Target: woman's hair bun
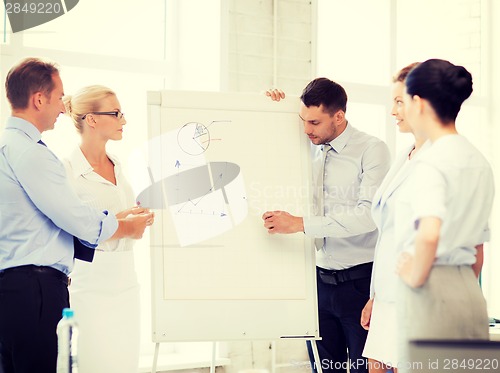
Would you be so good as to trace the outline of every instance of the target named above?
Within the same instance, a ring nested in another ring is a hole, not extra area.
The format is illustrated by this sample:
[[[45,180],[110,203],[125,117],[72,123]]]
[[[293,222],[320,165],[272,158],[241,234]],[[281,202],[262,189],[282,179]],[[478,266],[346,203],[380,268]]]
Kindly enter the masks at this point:
[[[71,104],[72,96],[70,95],[66,95],[65,97],[64,95],[63,101],[65,108],[67,114],[70,115],[72,111],[72,102]]]
[[[461,102],[465,100],[472,94],[473,88],[472,75],[462,66],[450,65],[444,72],[443,80],[443,84],[447,87],[452,97],[456,97],[457,100]]]

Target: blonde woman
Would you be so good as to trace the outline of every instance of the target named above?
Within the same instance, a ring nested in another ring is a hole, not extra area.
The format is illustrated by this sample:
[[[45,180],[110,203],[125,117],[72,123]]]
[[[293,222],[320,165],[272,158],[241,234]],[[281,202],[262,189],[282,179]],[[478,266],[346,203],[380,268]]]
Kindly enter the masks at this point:
[[[129,239],[102,242],[97,248],[93,262],[76,261],[72,275],[72,284],[70,288],[70,302],[80,326],[79,353],[79,373],[107,373],[111,372],[132,373],[138,372],[139,344],[139,287],[134,267],[133,241]],[[105,150],[108,140],[117,141],[122,139],[124,126],[126,121],[115,93],[108,88],[96,85],[83,88],[73,95],[64,98],[66,112],[71,118],[81,137],[81,143],[65,162],[68,176],[81,199],[88,205],[96,208],[105,209],[119,217],[142,212],[146,209],[134,207],[134,197],[130,186],[123,174],[119,160]]]

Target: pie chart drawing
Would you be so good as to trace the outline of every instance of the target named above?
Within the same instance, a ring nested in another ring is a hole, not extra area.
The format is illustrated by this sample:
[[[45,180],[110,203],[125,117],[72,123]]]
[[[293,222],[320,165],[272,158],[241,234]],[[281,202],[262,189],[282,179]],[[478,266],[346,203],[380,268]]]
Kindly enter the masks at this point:
[[[237,163],[223,160],[207,160],[208,150],[211,139],[208,127],[214,123],[224,121],[213,121],[207,126],[192,120],[177,128],[150,139],[143,148],[143,152],[147,157],[137,157],[143,160],[139,166],[143,170],[142,175],[149,174],[148,181],[143,181],[135,187],[138,193],[136,200],[138,204],[153,209],[168,210],[170,217],[166,223],[175,229],[178,244],[182,247],[202,242],[231,230],[244,221],[248,214],[248,203],[245,184],[241,168]]]
[[[189,122],[182,126],[179,130],[177,134],[177,141],[179,146],[181,150],[188,154],[193,156],[200,155],[205,152],[208,148],[210,144],[210,134],[207,127],[201,123],[193,122]]]
[[[176,229],[168,235],[168,240],[173,239],[182,247],[199,243],[215,237],[231,230],[244,221],[248,214],[248,202],[243,174],[240,165],[219,156],[215,159],[206,159],[212,155],[208,150],[211,142],[222,138],[211,138],[208,127],[218,123],[216,130],[220,132],[220,126],[231,121],[215,120],[206,125],[196,121],[187,121],[175,129],[163,133],[148,140],[135,157],[135,163],[141,174],[146,177],[139,177],[134,188],[137,194],[136,201],[139,205],[158,210],[168,210],[169,214],[165,215],[164,224],[168,224],[167,230]]]
[[[210,194],[220,192],[224,198],[224,203],[228,204],[229,202],[226,190],[226,186],[232,183],[240,174],[240,168],[237,164],[229,162],[208,162],[206,165],[193,168],[187,170],[167,177],[153,184],[138,195],[137,200],[142,205],[155,209],[165,209],[171,206],[180,206],[178,213],[201,213],[197,207],[203,199],[208,198]],[[212,208],[204,212],[212,215]],[[215,208],[214,212],[219,209]]]
[[[180,246],[192,245],[214,237],[232,229],[246,218],[248,214],[248,203],[243,178],[241,174],[239,165],[229,162],[209,162],[204,165],[182,171],[155,182],[138,195],[137,200],[140,205],[155,209],[168,209],[170,213]]]

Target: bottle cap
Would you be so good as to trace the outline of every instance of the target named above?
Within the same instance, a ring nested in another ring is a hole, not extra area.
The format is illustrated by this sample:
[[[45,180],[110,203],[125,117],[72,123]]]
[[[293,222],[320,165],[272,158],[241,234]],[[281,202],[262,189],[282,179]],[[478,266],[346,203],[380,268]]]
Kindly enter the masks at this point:
[[[63,319],[64,318],[72,318],[74,315],[74,311],[70,308],[64,308],[62,312]]]

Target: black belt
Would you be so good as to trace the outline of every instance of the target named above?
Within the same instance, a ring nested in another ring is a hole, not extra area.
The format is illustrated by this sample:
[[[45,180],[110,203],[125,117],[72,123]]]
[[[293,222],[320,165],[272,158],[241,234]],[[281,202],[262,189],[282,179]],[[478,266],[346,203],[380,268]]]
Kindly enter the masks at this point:
[[[342,270],[330,270],[317,267],[317,272],[319,277],[323,283],[333,285],[337,285],[349,281],[367,278],[371,277],[373,262],[369,262],[358,265]]]
[[[2,270],[0,270],[0,275],[11,273],[35,273],[44,275],[48,275],[59,279],[68,286],[70,285],[71,279],[62,272],[54,268],[46,266],[26,265],[22,265],[24,266],[13,267]]]

